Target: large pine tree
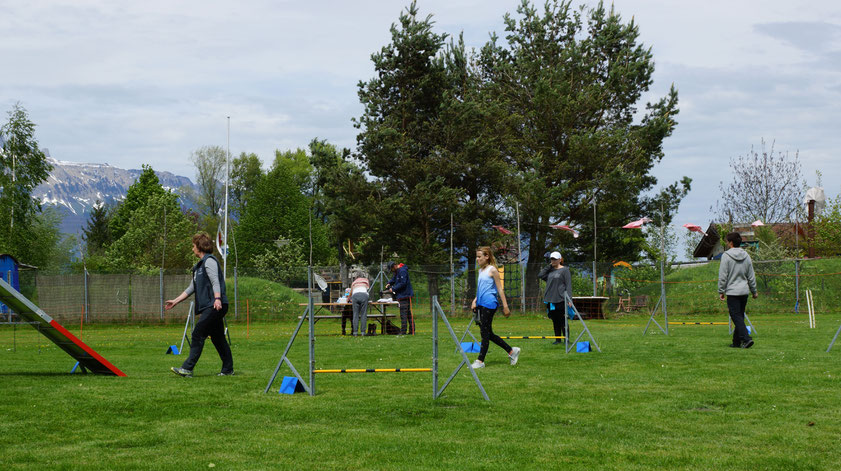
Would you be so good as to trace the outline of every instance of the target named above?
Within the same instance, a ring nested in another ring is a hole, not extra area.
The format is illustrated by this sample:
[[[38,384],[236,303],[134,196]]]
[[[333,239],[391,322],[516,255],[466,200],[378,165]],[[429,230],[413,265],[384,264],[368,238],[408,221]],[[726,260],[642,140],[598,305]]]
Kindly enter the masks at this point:
[[[93,256],[103,255],[105,251],[112,241],[110,227],[109,228],[110,216],[108,208],[98,199],[91,211],[86,225],[83,229],[83,233],[82,237],[86,244],[86,250],[88,257]]]
[[[654,63],[650,48],[639,43],[639,29],[633,21],[624,22],[616,12],[600,3],[595,7],[574,9],[569,1],[550,0],[541,10],[524,0],[517,10],[518,18],[506,14],[506,41],[500,44],[495,36],[481,51],[482,78],[491,93],[498,126],[494,130],[501,138],[504,151],[512,166],[510,191],[520,203],[524,232],[529,242],[530,279],[534,279],[545,250],[562,245],[569,259],[592,259],[595,237],[593,225],[593,197],[598,205],[597,227],[617,228],[633,217],[648,216],[657,203],[644,195],[657,184],[651,168],[663,159],[663,142],[676,126],[677,93],[673,86],[666,96],[638,111],[641,98],[651,87]],[[644,238],[613,229],[598,231],[599,259],[635,259],[640,253]],[[575,239],[548,226],[563,222],[580,228],[581,238]],[[678,199],[667,202],[675,206],[688,187],[687,178],[681,191],[666,191]]]

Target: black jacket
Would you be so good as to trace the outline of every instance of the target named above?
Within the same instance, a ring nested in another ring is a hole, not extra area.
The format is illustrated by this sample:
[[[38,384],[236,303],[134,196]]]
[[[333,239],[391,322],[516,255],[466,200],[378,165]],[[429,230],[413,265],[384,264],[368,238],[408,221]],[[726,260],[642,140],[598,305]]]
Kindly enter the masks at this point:
[[[193,281],[195,292],[196,308],[196,312],[200,312],[208,308],[212,308],[215,300],[213,289],[205,268],[205,261],[209,258],[213,258],[217,263],[218,278],[220,285],[221,301],[223,305],[229,303],[226,294],[226,288],[221,266],[212,254],[205,254],[202,258],[192,269],[193,275]]]

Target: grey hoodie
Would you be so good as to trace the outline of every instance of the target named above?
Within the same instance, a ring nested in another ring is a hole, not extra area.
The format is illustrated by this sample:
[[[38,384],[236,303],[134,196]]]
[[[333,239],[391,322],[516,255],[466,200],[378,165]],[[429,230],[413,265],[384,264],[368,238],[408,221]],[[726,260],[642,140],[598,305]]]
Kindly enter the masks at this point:
[[[718,289],[719,294],[734,295],[744,295],[757,293],[755,276],[751,259],[747,253],[741,248],[733,248],[729,249],[722,254],[719,272]]]

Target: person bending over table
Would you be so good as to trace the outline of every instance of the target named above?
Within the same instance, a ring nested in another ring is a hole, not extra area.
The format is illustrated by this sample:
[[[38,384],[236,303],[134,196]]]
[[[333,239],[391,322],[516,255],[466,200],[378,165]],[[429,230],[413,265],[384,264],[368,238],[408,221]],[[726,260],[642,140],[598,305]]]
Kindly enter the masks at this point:
[[[503,309],[503,313],[506,318],[510,316],[510,312],[502,286],[499,273],[496,267],[496,261],[490,247],[482,246],[476,252],[476,262],[480,269],[477,286],[477,294],[472,303],[471,308],[477,312],[481,335],[481,346],[479,356],[472,364],[472,368],[481,368],[485,366],[484,362],[491,340],[508,354],[511,366],[517,364],[521,348],[511,346],[493,332],[492,325],[494,315],[498,306],[497,295],[501,301]]]
[[[208,233],[200,232],[192,237],[192,252],[200,260],[192,269],[192,280],[188,288],[176,298],[165,302],[165,309],[169,310],[194,293],[198,320],[193,331],[189,355],[180,368],[172,366],[171,371],[182,377],[191,377],[195,366],[201,355],[206,337],[210,337],[222,361],[222,368],[218,376],[228,376],[234,374],[231,349],[225,338],[224,317],[228,311],[228,301],[225,282],[221,267],[213,254],[213,243]]]
[[[368,290],[370,285],[369,280],[362,271],[355,271],[352,275],[353,281],[350,286],[351,292],[350,302],[352,303],[353,316],[352,321],[352,335],[355,336],[361,335],[365,337],[367,329],[367,313],[369,298]]]
[[[541,270],[538,277],[546,282],[546,288],[544,293],[543,302],[546,304],[548,317],[552,320],[554,329],[554,336],[567,336],[565,325],[565,318],[569,309],[572,305],[567,305],[565,298],[565,292],[572,300],[572,290],[571,275],[568,267],[563,265],[563,258],[560,252],[554,250],[549,257],[550,265]],[[563,339],[556,339],[553,344],[564,344]]]
[[[408,268],[405,264],[392,261],[388,263],[388,268],[393,274],[393,276],[386,286],[387,290],[391,292],[395,297],[399,305],[401,321],[400,335],[408,334],[413,335],[415,329],[413,316],[411,308],[411,298],[414,294],[409,276]]]

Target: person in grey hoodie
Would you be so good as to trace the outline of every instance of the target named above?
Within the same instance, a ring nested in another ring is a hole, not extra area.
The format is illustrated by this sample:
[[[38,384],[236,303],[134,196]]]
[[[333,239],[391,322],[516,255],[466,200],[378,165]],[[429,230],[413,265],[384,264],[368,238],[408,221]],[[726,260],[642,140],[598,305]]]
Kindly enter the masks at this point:
[[[728,249],[722,254],[719,272],[718,289],[719,297],[722,301],[726,300],[730,316],[734,324],[733,340],[730,346],[734,348],[750,348],[754,343],[747,330],[745,323],[745,311],[749,292],[754,298],[758,297],[755,276],[751,259],[747,252],[740,248],[742,241],[740,234],[732,232],[724,236]]]

